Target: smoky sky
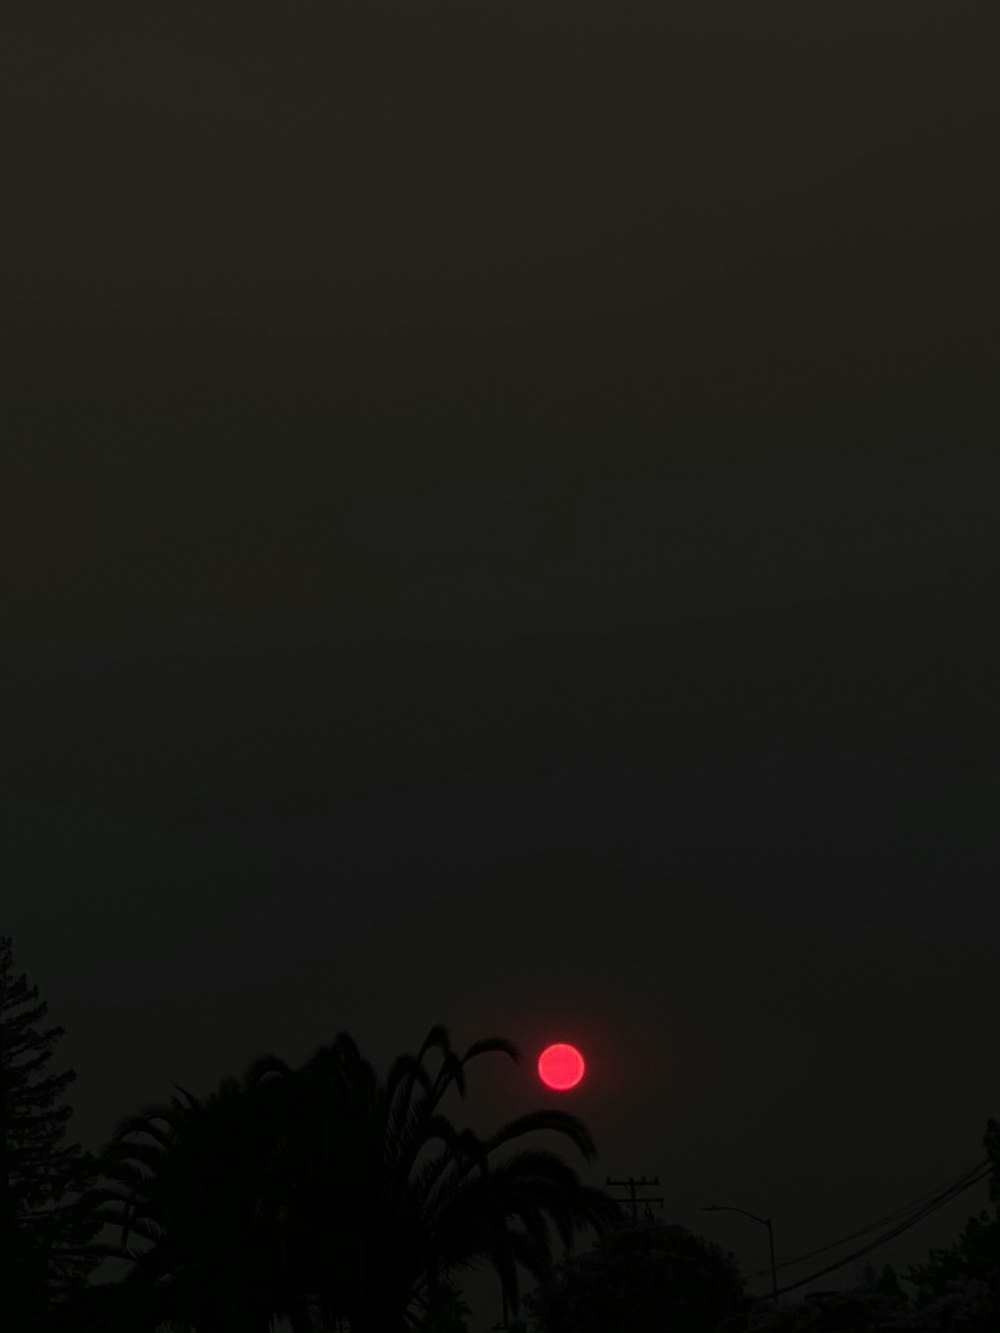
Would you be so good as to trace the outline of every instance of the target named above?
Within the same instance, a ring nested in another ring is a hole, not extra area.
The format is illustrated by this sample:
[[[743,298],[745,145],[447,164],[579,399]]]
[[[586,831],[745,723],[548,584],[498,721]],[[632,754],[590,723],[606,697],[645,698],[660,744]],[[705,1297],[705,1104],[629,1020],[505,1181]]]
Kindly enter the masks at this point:
[[[256,398],[509,404],[582,417],[625,410],[641,416],[831,401],[944,373],[986,372],[996,351],[995,202],[988,163],[998,115],[990,55],[996,20],[979,8],[895,3],[838,5],[834,14],[792,4],[350,4],[174,6],[154,16],[121,4],[52,5],[17,9],[5,19],[5,380],[11,387],[156,392]]]
[[[81,1136],[96,1147],[118,1116],[185,1083],[204,1093],[264,1049],[297,1061],[346,1028],[381,1067],[443,1020],[461,1046],[495,1032],[523,1043],[528,1070],[485,1072],[472,1113],[484,1130],[538,1102],[529,1056],[546,1039],[579,1040],[591,1074],[572,1105],[593,1127],[602,1159],[586,1179],[659,1173],[672,1218],[721,1240],[757,1269],[765,1248],[738,1220],[698,1212],[715,1199],[774,1215],[786,1258],[844,1234],[971,1167],[1000,1090],[987,1032],[996,1001],[998,339],[996,14],[956,4],[256,3],[9,5],[2,21],[0,421],[1,925],[67,1033]],[[946,1243],[981,1200],[965,1196],[884,1258]]]

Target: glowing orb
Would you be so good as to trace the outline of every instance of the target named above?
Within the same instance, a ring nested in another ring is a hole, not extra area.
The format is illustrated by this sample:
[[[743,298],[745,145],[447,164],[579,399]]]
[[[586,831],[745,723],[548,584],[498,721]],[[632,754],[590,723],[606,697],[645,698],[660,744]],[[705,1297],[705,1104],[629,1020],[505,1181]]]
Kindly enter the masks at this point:
[[[579,1083],[585,1073],[585,1064],[581,1053],[572,1045],[565,1043],[557,1043],[547,1047],[540,1055],[538,1061],[538,1071],[541,1081],[550,1089],[562,1091],[570,1089]]]

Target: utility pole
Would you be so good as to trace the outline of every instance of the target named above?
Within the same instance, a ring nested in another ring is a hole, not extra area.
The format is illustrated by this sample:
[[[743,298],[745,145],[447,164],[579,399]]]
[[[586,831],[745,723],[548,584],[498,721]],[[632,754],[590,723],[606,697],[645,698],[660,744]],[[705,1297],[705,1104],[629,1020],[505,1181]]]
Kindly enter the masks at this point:
[[[633,1223],[637,1222],[637,1203],[641,1202],[647,1205],[645,1217],[652,1217],[648,1204],[657,1203],[663,1208],[664,1201],[662,1197],[637,1200],[636,1195],[636,1189],[640,1187],[660,1185],[658,1176],[648,1181],[644,1177],[640,1180],[630,1177],[626,1180],[617,1181],[607,1178],[606,1185],[628,1188],[630,1192],[629,1200],[618,1199],[617,1202],[624,1203],[628,1202],[631,1206]]]
[[[661,1196],[648,1199],[636,1199],[637,1188],[660,1185],[659,1176],[647,1181],[645,1177],[638,1180],[633,1177],[619,1181],[606,1178],[606,1185],[627,1188],[631,1197],[627,1200],[620,1199],[616,1201],[631,1204],[633,1222],[637,1222],[637,1205],[642,1202],[646,1207],[646,1217],[651,1219],[652,1215],[648,1205],[655,1202],[663,1208],[664,1200]],[[491,1326],[491,1333],[498,1333],[509,1328],[509,1313],[506,1293],[501,1283],[502,1309],[501,1324]]]

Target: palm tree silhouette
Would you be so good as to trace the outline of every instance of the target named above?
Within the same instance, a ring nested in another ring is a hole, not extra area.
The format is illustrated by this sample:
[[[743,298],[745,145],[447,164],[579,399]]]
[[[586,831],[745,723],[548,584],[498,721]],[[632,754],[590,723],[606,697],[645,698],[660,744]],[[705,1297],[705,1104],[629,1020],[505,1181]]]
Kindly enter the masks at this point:
[[[296,1333],[309,1333],[311,1325],[276,1264],[273,1227],[265,1202],[271,1181],[264,1168],[275,1152],[262,1133],[260,1111],[245,1080],[229,1077],[204,1102],[180,1087],[183,1100],[173,1096],[167,1104],[151,1104],[117,1122],[110,1144],[100,1156],[101,1176],[109,1183],[93,1186],[85,1198],[95,1217],[119,1227],[118,1243],[95,1242],[92,1255],[130,1260],[133,1267],[125,1279],[85,1290],[83,1298],[64,1310],[56,1329],[82,1333],[137,1333],[156,1330],[184,1333],[267,1333],[275,1317],[288,1317]],[[135,1136],[145,1136],[153,1142],[135,1142]]]
[[[515,1118],[485,1141],[468,1129],[459,1130],[436,1109],[452,1082],[466,1096],[465,1064],[478,1055],[500,1051],[519,1062],[518,1049],[501,1037],[477,1041],[459,1059],[444,1025],[433,1026],[417,1055],[400,1055],[383,1085],[348,1033],[342,1032],[296,1071],[271,1054],[252,1061],[242,1079],[229,1078],[203,1103],[180,1088],[187,1101],[151,1106],[119,1123],[103,1159],[110,1184],[92,1195],[99,1216],[121,1228],[121,1244],[101,1249],[132,1261],[133,1269],[75,1329],[152,1333],[169,1327],[187,1333],[269,1333],[275,1319],[285,1316],[296,1333],[312,1333],[312,1311],[328,1331],[346,1317],[352,1333],[412,1333],[451,1275],[488,1263],[495,1269],[514,1315],[519,1314],[518,1264],[543,1283],[553,1272],[549,1219],[566,1247],[572,1247],[577,1230],[589,1225],[602,1237],[626,1220],[619,1204],[600,1189],[585,1185],[556,1153],[526,1148],[495,1164],[490,1157],[500,1147],[534,1131],[553,1130],[569,1137],[588,1162],[597,1155],[592,1138],[578,1117],[546,1108]],[[435,1048],[443,1058],[433,1079],[423,1063]],[[133,1234],[148,1242],[141,1253],[128,1244]],[[135,1133],[148,1135],[152,1145],[125,1142]],[[130,1323],[114,1322],[127,1305]]]

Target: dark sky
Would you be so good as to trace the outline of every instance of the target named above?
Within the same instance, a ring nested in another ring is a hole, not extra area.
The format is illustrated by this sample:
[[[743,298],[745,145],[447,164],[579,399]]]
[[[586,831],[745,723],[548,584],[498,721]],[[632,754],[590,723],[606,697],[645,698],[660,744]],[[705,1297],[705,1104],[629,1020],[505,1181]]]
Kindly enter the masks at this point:
[[[947,1182],[979,1159],[986,1116],[1000,1114],[995,1042],[1000,711],[995,643],[1000,501],[996,58],[1000,14],[966,3],[530,3],[73,4],[31,0],[4,16],[0,537],[4,932],[67,1034],[59,1054],[76,1068],[74,1133],[96,1147],[119,1115],[182,1084],[203,1093],[265,1049],[297,1062],[347,1028],[381,1069],[443,1020],[459,1046],[499,1033],[524,1045],[526,1066],[479,1062],[466,1115],[483,1129],[546,1099],[531,1066],[546,1039],[577,1040],[591,1064],[585,1085],[555,1101],[585,1118],[602,1154],[585,1179],[659,1174],[669,1217],[723,1242],[751,1272],[767,1262],[764,1229],[698,1208],[715,1200],[773,1215],[779,1261],[837,1238]],[[948,1241],[987,1197],[984,1184],[874,1256],[905,1263]],[[500,1313],[491,1279],[475,1287],[482,1327]]]

